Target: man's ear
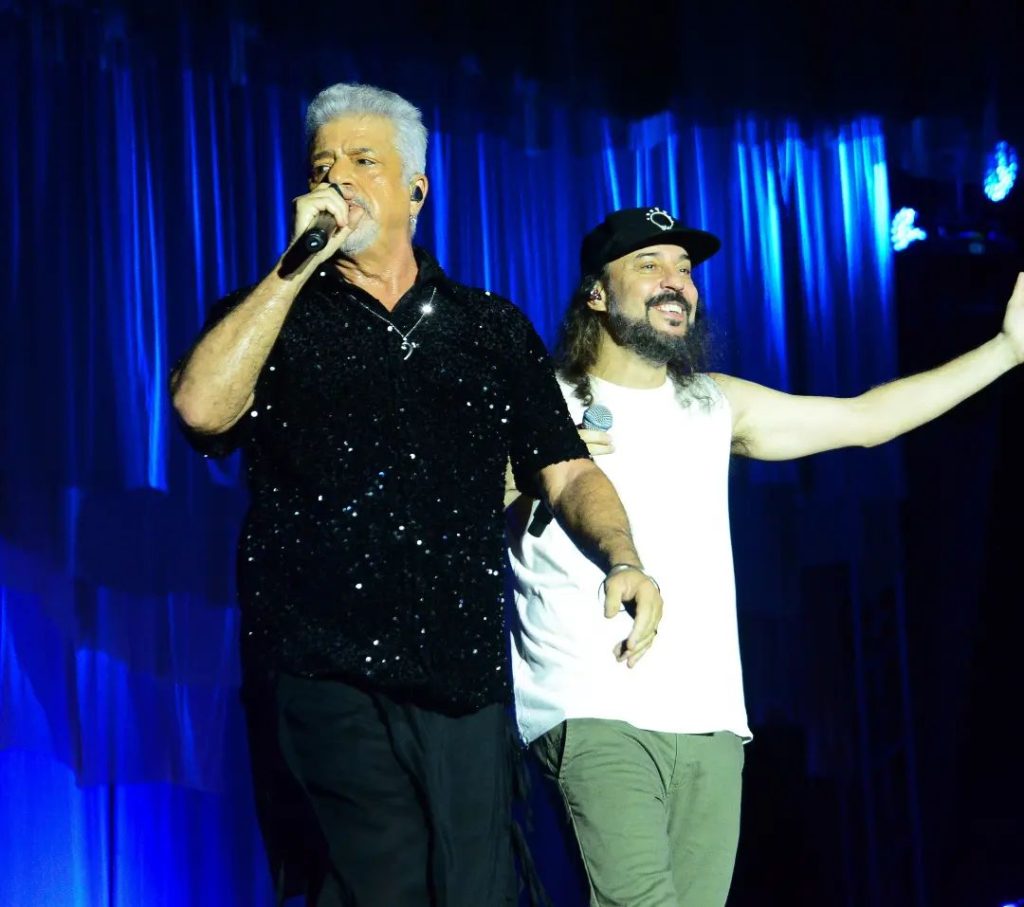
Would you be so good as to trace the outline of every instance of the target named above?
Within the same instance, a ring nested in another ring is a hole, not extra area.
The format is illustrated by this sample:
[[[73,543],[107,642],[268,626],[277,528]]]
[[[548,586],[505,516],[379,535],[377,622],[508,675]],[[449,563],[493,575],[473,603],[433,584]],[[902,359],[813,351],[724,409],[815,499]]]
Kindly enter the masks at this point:
[[[602,283],[598,281],[593,286],[587,296],[587,306],[594,311],[607,311],[607,304],[606,291]]]
[[[410,216],[414,217],[418,215],[425,201],[429,188],[427,177],[423,174],[419,174],[410,182]]]

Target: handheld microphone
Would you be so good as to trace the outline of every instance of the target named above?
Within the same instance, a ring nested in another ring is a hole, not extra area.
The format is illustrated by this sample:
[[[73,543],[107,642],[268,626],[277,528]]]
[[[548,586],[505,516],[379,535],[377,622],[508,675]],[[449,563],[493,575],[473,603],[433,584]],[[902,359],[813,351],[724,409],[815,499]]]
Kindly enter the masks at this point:
[[[303,233],[300,241],[304,249],[309,253],[315,253],[324,247],[337,229],[337,223],[333,215],[325,211],[318,214],[313,226]]]
[[[582,416],[582,428],[590,430],[596,430],[606,432],[610,430],[613,424],[613,417],[609,408],[601,404],[593,404],[585,410]]]

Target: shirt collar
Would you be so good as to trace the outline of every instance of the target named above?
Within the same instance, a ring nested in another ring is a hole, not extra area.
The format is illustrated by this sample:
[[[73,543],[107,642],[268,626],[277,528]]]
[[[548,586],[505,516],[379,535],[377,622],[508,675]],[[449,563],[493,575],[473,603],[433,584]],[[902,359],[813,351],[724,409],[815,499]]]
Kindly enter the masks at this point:
[[[415,291],[436,287],[444,291],[451,283],[450,279],[432,254],[422,247],[414,245],[413,250],[417,266],[417,276],[411,289]],[[335,283],[349,292],[364,292],[346,280],[341,275],[334,267],[324,269],[321,273],[322,278]]]
[[[448,283],[449,279],[435,258],[425,249],[419,246],[414,246],[414,253],[418,268],[417,276],[414,286],[422,287],[438,285],[442,286]]]

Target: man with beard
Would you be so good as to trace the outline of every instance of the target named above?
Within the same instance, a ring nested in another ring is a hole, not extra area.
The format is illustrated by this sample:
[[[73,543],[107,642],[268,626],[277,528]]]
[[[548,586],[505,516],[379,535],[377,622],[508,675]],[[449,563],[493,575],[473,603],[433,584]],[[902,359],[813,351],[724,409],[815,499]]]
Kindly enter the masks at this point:
[[[765,460],[790,459],[837,447],[877,445],[937,417],[1024,360],[1024,275],[1019,276],[999,336],[940,368],[879,387],[853,399],[792,396],[729,376],[704,372],[705,339],[692,269],[718,251],[721,242],[708,232],[684,227],[660,208],[615,211],[584,238],[581,256],[583,278],[565,317],[558,366],[562,391],[578,424],[586,408],[600,404],[612,411],[612,432],[580,431],[626,505],[635,538],[664,595],[663,617],[641,668],[627,673],[606,656],[631,629],[628,611],[602,616],[594,600],[604,576],[555,525],[545,525],[531,501],[520,497],[508,511],[519,623],[512,637],[515,696],[520,731],[562,793],[580,846],[594,905],[721,907],[728,893],[738,841],[743,745],[750,737],[743,696],[727,503],[727,475],[730,451]]]
[[[273,728],[286,767],[314,819],[318,836],[309,903],[397,907],[511,905],[516,898],[511,842],[511,741],[505,709],[508,693],[503,607],[503,478],[506,461],[606,571],[607,608],[629,603],[639,616],[624,647],[625,658],[642,657],[661,614],[657,585],[644,573],[615,490],[589,457],[568,416],[543,345],[518,308],[496,296],[454,283],[411,237],[429,187],[424,171],[427,135],[418,110],[395,94],[368,86],[340,84],[322,91],[308,109],[309,192],[295,199],[293,244],[262,282],[219,303],[200,338],[172,374],[173,402],[192,441],[207,453],[223,454],[239,446],[245,451],[251,502],[239,546],[239,587],[246,688],[271,692],[271,702],[250,694],[247,709],[253,728]],[[272,854],[291,841],[261,798]],[[322,249],[307,254],[298,238],[316,224],[328,238]],[[252,750],[259,760],[264,742],[256,733]]]

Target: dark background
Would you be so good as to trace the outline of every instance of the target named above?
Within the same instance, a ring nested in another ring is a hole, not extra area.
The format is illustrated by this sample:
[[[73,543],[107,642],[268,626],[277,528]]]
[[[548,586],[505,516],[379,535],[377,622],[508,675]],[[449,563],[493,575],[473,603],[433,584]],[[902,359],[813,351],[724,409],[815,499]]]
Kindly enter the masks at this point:
[[[715,2],[454,4],[400,3],[309,5],[236,2],[217,6],[68,2],[41,6],[0,1],[0,40],[10,55],[45,38],[47,55],[88,65],[104,53],[116,58],[142,40],[158,66],[177,65],[186,33],[198,68],[239,84],[274,84],[305,94],[352,74],[449,111],[449,123],[488,130],[529,147],[547,148],[554,140],[549,119],[529,116],[531,98],[631,120],[672,108],[711,125],[745,113],[794,118],[809,128],[867,113],[885,121],[892,207],[915,206],[930,239],[895,256],[898,367],[904,373],[932,366],[991,336],[1023,258],[1024,198],[1019,187],[1000,205],[981,195],[984,154],[1001,138],[1024,149],[1022,6],[1018,2],[808,3]],[[801,508],[800,492],[763,482],[758,500],[735,498],[733,509],[743,652],[800,683],[820,684],[821,708],[858,717],[850,733],[857,760],[822,760],[809,751],[809,725],[781,709],[760,708],[747,758],[744,827],[731,905],[860,904],[998,905],[1024,896],[1024,780],[1021,776],[1020,642],[1024,628],[1021,605],[1022,376],[1015,372],[944,418],[910,435],[900,446],[905,479],[895,544],[885,529],[875,543],[897,545],[900,581],[880,593],[868,610],[854,608],[846,567],[826,564],[801,572],[798,614],[807,660],[800,668],[771,658],[760,616],[743,605],[760,594],[761,546],[772,525],[748,514]],[[542,870],[563,904],[573,903],[574,865],[541,796],[538,802]],[[2,472],[7,538],[23,537],[34,517],[10,505],[23,491],[11,462]],[[128,521],[110,515],[90,537],[97,549],[129,548],[137,502]],[[204,493],[222,496],[224,527],[208,530],[213,538],[229,537],[240,499],[229,483]],[[41,175],[34,203],[45,207],[47,188],[61,181],[55,173]],[[55,130],[54,141],[73,150],[88,124],[68,135]],[[787,327],[796,346],[805,340],[796,316]],[[737,484],[747,487],[747,464],[736,464]],[[44,259],[21,252],[31,268]],[[866,639],[873,656],[857,654]]]

